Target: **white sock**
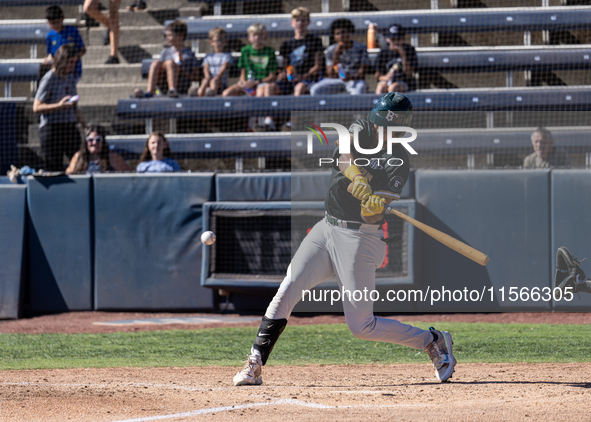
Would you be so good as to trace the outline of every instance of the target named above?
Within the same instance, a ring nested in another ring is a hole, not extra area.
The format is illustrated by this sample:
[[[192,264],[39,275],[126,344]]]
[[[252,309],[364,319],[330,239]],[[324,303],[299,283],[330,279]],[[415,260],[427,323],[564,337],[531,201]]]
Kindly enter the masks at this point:
[[[262,356],[259,350],[258,350],[253,347],[251,349],[251,356],[255,356],[256,357],[260,360],[262,359]]]

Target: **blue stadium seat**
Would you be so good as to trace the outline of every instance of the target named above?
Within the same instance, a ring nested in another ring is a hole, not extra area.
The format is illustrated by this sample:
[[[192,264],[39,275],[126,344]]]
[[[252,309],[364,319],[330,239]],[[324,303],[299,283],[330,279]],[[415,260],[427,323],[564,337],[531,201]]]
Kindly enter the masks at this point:
[[[278,157],[289,158],[306,152],[305,134],[295,134],[293,140],[290,133],[278,132],[276,133],[239,133],[228,136],[228,134],[188,134],[184,135],[172,134],[167,136],[171,150],[176,157],[191,158],[221,158]],[[487,129],[467,131],[447,130],[419,130],[419,137],[411,146],[420,154],[455,155],[489,154],[513,152],[531,152],[530,129],[508,129]],[[553,136],[559,146],[571,152],[586,153],[591,158],[591,144],[588,140],[588,131],[563,128],[559,130],[552,130]],[[143,151],[146,140],[146,135],[133,135],[131,136],[109,136],[107,140],[112,149],[129,158],[137,158]],[[328,144],[314,145],[315,153],[320,153],[326,156],[331,154],[334,148],[335,132],[327,132]],[[473,166],[468,159],[468,167]]]
[[[455,72],[485,72],[531,70],[545,70],[549,71],[562,70],[583,70],[591,68],[591,46],[566,47],[562,46],[553,47],[547,46],[543,47],[526,47],[485,49],[481,47],[431,49],[431,51],[417,51],[419,65],[416,71]]]
[[[276,154],[283,157],[291,151],[291,142],[290,133],[286,132],[276,133],[236,133],[231,136],[227,134],[205,134],[167,135],[168,142],[173,153],[184,156],[205,157],[236,157],[237,155],[250,154],[254,156],[268,156]],[[127,156],[138,155],[142,153],[147,139],[145,135],[126,135],[120,136],[115,135],[106,137],[109,145],[114,150]]]
[[[390,11],[347,13],[311,14],[311,23],[308,31],[315,35],[329,35],[330,26],[336,19],[345,18],[350,19],[354,24],[358,33],[364,33],[369,23],[374,21],[381,29],[396,22],[404,26],[409,33],[430,33],[435,32],[458,33],[494,31],[572,30],[588,28],[591,17],[591,6],[571,7],[533,8],[505,8],[430,10],[412,11]],[[187,39],[207,39],[209,29],[220,26],[225,28],[230,38],[245,38],[248,26],[253,23],[253,16],[209,16],[201,18],[187,18],[188,32]],[[270,37],[288,36],[293,34],[293,29],[290,25],[290,14],[268,17],[262,15],[255,20],[266,25]]]
[[[444,73],[461,72],[496,72],[500,71],[541,70],[547,71],[568,70],[588,70],[591,66],[591,46],[563,47],[547,47],[542,48],[538,47],[521,47],[485,50],[480,47],[456,48],[436,48],[417,51],[418,63],[417,72],[440,72]],[[147,78],[151,64],[155,59],[143,59],[141,69],[142,77]],[[370,49],[369,56],[374,67],[378,52]]]
[[[41,60],[12,60],[4,61],[3,59],[0,63],[0,81],[9,82],[22,82],[35,81],[37,78]]]
[[[0,61],[0,81],[5,83],[4,97],[12,97],[12,82],[31,82],[37,80],[41,60],[9,60],[7,61]]]
[[[82,5],[84,2],[84,0],[0,0],[0,6],[8,7],[17,6],[47,6],[56,4],[62,6],[73,5]]]
[[[284,116],[295,111],[334,111],[367,110],[373,107],[379,96],[372,94],[351,96],[334,95],[320,96],[304,96],[296,97],[286,96],[246,98],[242,97],[193,98],[189,97],[174,99],[160,97],[149,99],[122,99],[118,101],[117,112],[119,118],[193,118],[242,116],[246,117],[262,112],[278,116]],[[591,109],[591,88],[519,88],[432,90],[407,93],[417,111],[531,111],[553,110],[568,111],[587,111]]]
[[[14,23],[16,21],[8,21],[5,23],[0,22],[0,44],[44,44],[46,35],[50,29],[46,20],[38,19],[33,19],[31,20],[25,20]],[[72,25],[76,24],[76,19],[65,19],[64,22],[67,25]]]

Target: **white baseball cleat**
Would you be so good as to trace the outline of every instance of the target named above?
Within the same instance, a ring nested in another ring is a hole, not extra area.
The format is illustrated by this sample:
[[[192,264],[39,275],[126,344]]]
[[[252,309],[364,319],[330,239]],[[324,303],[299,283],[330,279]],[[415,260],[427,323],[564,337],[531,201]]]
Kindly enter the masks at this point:
[[[425,349],[432,361],[437,379],[444,382],[451,378],[455,369],[456,361],[453,355],[452,349],[453,341],[450,333],[446,331],[440,331],[436,330],[431,326],[429,330],[437,340],[432,341]]]
[[[244,368],[234,376],[233,381],[236,386],[247,385],[261,385],[263,381],[262,380],[262,362],[259,357],[253,356],[248,356]]]

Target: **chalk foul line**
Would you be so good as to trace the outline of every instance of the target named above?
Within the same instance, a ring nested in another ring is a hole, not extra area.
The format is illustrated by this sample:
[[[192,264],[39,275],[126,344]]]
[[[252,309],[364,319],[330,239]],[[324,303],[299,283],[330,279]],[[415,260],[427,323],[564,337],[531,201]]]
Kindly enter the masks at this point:
[[[220,407],[204,409],[181,413],[148,417],[129,419],[114,421],[112,422],[144,422],[177,418],[195,416],[211,413],[250,408],[263,406],[288,404],[319,409],[335,409],[342,408],[365,407],[369,407],[382,408],[386,407],[390,408],[395,407],[422,407],[428,405],[412,405],[368,405],[334,406],[292,399],[281,399],[281,400],[266,402]]]

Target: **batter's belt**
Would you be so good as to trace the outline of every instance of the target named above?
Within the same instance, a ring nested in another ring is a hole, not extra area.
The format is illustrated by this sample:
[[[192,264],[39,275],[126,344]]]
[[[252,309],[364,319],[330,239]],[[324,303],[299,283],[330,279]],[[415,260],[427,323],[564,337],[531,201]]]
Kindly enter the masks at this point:
[[[363,229],[377,231],[381,229],[381,224],[371,224],[361,223],[350,221],[338,219],[335,217],[325,212],[326,217],[326,221],[331,225],[347,229],[358,230],[363,227]]]

